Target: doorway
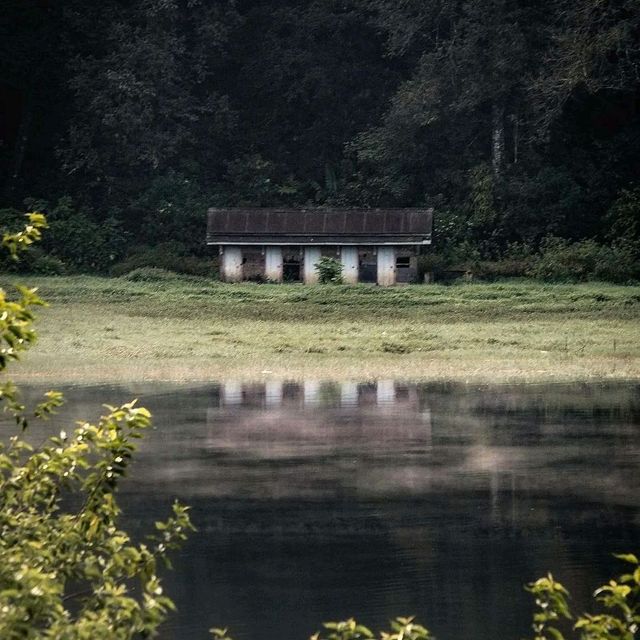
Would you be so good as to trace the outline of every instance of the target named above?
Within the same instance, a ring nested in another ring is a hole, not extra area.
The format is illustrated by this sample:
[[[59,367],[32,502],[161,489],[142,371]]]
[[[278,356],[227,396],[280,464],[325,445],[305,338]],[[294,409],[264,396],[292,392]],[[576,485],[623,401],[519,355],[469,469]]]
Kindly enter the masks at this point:
[[[283,282],[302,282],[302,258],[300,249],[297,248],[293,250],[289,249],[283,250]]]
[[[359,249],[359,281],[365,283],[377,283],[377,256],[372,248]]]

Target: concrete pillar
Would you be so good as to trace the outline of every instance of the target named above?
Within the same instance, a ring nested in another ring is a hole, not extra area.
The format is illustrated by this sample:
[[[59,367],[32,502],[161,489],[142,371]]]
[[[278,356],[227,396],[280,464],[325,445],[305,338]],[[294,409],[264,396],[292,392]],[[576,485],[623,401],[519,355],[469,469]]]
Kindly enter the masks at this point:
[[[377,246],[377,284],[381,286],[391,286],[396,283],[395,250],[395,246]]]
[[[321,257],[321,251],[320,247],[314,246],[304,246],[304,263],[303,267],[304,271],[303,278],[305,284],[318,284],[319,276],[315,266],[319,261]]]
[[[278,246],[267,246],[265,249],[265,276],[269,281],[278,282],[282,282],[283,276],[283,262],[282,247]]]
[[[376,401],[378,405],[384,405],[393,404],[395,401],[395,384],[393,380],[378,380],[376,388]]]
[[[221,249],[221,253],[222,279],[226,282],[240,282],[242,279],[242,251],[240,246],[223,246]]]
[[[265,403],[267,407],[276,407],[282,405],[282,397],[283,385],[281,380],[268,380],[265,384]]]
[[[358,283],[359,277],[358,250],[356,246],[342,246],[340,257],[341,257],[343,281],[348,284],[354,284]]]

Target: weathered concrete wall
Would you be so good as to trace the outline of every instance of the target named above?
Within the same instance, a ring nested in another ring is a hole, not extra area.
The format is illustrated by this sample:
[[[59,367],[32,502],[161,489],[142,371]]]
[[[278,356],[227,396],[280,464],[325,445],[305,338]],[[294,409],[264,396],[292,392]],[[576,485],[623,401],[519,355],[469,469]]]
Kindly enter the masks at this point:
[[[257,247],[243,247],[243,280],[259,280],[264,278],[265,268],[265,264],[264,249]]]
[[[222,249],[222,258],[221,262],[222,268],[222,279],[226,282],[240,282],[242,279],[242,251],[240,247],[236,246],[224,246]]]
[[[417,281],[417,257],[415,247],[396,247],[396,283],[408,283]]]
[[[304,249],[303,279],[305,284],[317,284],[319,279],[318,273],[315,267],[316,263],[321,259],[321,251],[320,247],[314,246],[306,246]]]
[[[265,249],[265,277],[269,280],[275,282],[282,282],[283,276],[283,264],[282,247],[278,246],[267,246]]]
[[[340,260],[340,246],[321,246],[321,255],[324,256],[329,257]]]
[[[395,248],[392,246],[378,246],[377,253],[377,284],[381,286],[393,286],[396,282]]]
[[[344,282],[348,284],[356,284],[359,280],[359,273],[358,250],[356,246],[342,246],[340,257],[342,265],[342,274]]]

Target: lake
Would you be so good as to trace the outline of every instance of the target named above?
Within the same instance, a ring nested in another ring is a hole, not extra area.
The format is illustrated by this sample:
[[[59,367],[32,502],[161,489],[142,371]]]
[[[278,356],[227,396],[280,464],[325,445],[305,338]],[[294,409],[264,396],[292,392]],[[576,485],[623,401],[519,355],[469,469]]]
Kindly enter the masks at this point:
[[[306,639],[323,621],[354,617],[375,629],[385,628],[391,616],[415,614],[441,640],[489,640],[530,637],[532,600],[522,586],[550,571],[571,590],[576,613],[586,609],[593,589],[623,568],[610,554],[638,550],[640,541],[640,384],[477,386],[380,381],[372,384],[306,382],[243,384],[231,381],[221,384],[66,388],[69,407],[52,421],[52,430],[75,419],[96,418],[103,402],[120,403],[137,396],[154,414],[154,429],[142,443],[135,464],[120,491],[126,528],[136,534],[152,529],[154,521],[165,517],[174,498],[192,506],[192,519],[198,530],[175,558],[175,570],[165,575],[166,590],[179,607],[160,634],[164,640],[206,639],[209,626],[228,626],[236,640]]]

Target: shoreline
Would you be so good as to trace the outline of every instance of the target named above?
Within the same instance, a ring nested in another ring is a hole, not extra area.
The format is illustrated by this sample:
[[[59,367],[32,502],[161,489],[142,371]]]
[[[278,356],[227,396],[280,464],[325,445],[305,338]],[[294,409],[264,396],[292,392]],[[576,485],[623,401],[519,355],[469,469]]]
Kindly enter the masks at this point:
[[[122,364],[115,367],[106,367],[97,363],[67,368],[48,364],[38,357],[13,367],[10,377],[18,384],[48,382],[73,385],[108,384],[137,382],[144,383],[202,384],[231,380],[247,383],[275,380],[286,382],[301,382],[305,380],[315,380],[321,382],[373,382],[386,379],[414,383],[511,384],[640,382],[640,363],[612,360],[606,363],[589,361],[566,363],[562,365],[527,367],[513,362],[510,367],[499,361],[488,361],[468,367],[456,366],[440,361],[432,361],[420,371],[408,373],[405,363],[369,361],[363,365],[348,364],[339,361],[301,364],[285,364],[269,369],[253,370],[250,365],[188,363],[163,366],[156,364]]]

